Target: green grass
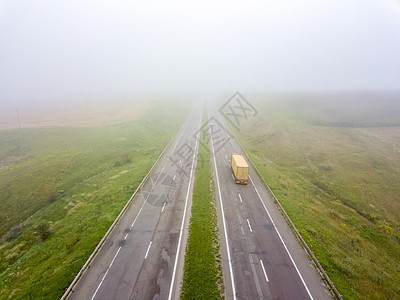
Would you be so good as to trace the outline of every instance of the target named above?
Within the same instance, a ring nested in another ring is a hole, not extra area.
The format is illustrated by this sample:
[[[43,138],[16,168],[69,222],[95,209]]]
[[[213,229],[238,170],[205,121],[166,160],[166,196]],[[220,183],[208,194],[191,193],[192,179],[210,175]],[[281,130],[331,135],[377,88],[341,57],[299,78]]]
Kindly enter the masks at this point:
[[[198,163],[194,185],[188,241],[186,251],[182,289],[180,299],[223,299],[224,288],[223,283],[221,258],[219,250],[219,237],[217,223],[217,219],[214,188],[211,169],[210,152],[203,146],[199,147]],[[207,144],[207,135],[202,135],[203,144]]]
[[[340,114],[340,110],[347,110],[342,101],[338,101],[337,107],[332,102],[327,123],[317,123],[313,121],[325,102],[312,101],[317,104],[310,107],[301,102],[282,99],[278,101],[264,98],[260,101],[252,99],[259,112],[258,116],[243,123],[240,131],[237,136],[263,176],[274,192],[339,291],[347,299],[400,299],[400,127],[378,127],[385,121],[378,118],[390,114],[389,110],[397,109],[390,106],[384,111],[384,105],[378,107],[382,111],[376,115],[377,119],[367,118],[379,104],[368,105],[368,100],[361,109],[366,113],[361,118],[363,123],[356,127],[351,114]],[[359,102],[346,104],[356,106]],[[343,124],[354,124],[348,127]],[[372,126],[366,129],[365,124]],[[335,126],[341,122],[341,126]]]
[[[0,173],[0,196],[1,228],[2,238],[0,248],[0,299],[51,299],[60,298],[125,204],[183,121],[188,111],[189,106],[176,103],[157,103],[152,108],[136,121],[115,125],[96,128],[46,128],[0,131],[0,155],[2,162]]]

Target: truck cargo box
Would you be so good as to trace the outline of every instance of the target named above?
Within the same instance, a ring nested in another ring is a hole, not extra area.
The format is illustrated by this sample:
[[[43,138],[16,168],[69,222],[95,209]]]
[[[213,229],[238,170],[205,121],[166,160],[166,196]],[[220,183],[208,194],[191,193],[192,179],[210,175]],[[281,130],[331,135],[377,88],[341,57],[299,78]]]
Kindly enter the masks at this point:
[[[231,154],[231,167],[235,178],[235,182],[238,184],[247,184],[248,180],[249,172],[249,167],[243,156],[239,154]]]

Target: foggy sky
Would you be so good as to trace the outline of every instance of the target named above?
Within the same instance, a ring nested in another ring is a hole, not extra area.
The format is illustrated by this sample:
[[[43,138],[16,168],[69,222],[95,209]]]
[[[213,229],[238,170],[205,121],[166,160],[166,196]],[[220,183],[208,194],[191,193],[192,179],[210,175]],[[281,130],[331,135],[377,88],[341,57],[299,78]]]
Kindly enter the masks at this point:
[[[137,94],[158,94],[179,93],[210,94],[228,91],[255,92],[309,90],[381,89],[400,88],[400,2],[393,0],[333,0],[207,1],[174,1],[36,0],[0,0],[0,104],[34,103],[38,101],[63,101],[87,99],[125,97]]]

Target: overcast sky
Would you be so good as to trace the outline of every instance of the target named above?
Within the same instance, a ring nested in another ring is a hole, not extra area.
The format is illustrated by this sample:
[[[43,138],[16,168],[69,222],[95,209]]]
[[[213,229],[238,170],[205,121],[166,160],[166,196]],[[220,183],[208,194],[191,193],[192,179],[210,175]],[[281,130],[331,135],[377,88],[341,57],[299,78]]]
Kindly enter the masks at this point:
[[[400,2],[395,0],[309,0],[221,1],[195,1],[69,0],[0,0],[0,104],[10,103],[128,97],[136,94],[201,93],[218,93],[238,90],[244,93],[293,90],[372,89],[400,88]]]

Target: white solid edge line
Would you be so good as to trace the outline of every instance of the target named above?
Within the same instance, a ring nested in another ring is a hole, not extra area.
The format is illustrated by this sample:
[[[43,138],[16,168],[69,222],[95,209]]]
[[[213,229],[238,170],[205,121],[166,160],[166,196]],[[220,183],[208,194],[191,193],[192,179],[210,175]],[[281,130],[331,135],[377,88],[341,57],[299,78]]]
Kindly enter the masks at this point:
[[[171,150],[171,154],[174,153],[179,143],[179,142],[189,123],[189,121],[190,115],[189,115],[182,125],[183,126],[184,126],[180,135],[178,139],[177,138],[177,142],[174,147],[172,151]]]
[[[219,179],[217,168],[216,161],[212,139],[211,130],[210,133],[210,137],[213,156],[214,167],[216,175],[218,192],[219,194],[220,203],[221,207],[222,217],[224,232],[225,239],[227,251],[229,267],[230,271],[231,283],[232,285],[233,299],[236,300],[236,292],[233,274],[232,262],[231,259],[229,247],[229,243],[227,235],[226,223],[225,220],[224,209],[222,201],[222,197],[220,188]]]
[[[114,261],[119,253],[120,249],[121,251],[121,246],[116,253],[111,263],[103,277],[91,299],[93,300],[102,284],[107,275],[109,270],[114,262]],[[130,231],[132,229],[142,210],[147,201],[147,199],[150,194],[149,194],[142,205],[138,213],[135,218],[130,227]],[[158,179],[165,167],[166,166],[164,166],[154,185],[153,186],[157,183]],[[126,239],[129,234],[129,233],[125,236],[124,240],[126,240]]]
[[[121,246],[120,246],[113,259],[111,263],[103,277],[101,281],[91,299],[93,300],[102,284],[110,269],[115,260],[121,249]],[[148,195],[141,207],[138,213],[135,218],[130,227],[130,229],[132,229],[145,204],[149,195]],[[188,123],[187,123],[180,136],[172,152],[174,152],[184,132],[188,125]],[[153,184],[153,188],[155,184],[156,184],[159,178],[165,167],[164,165],[154,185]],[[125,237],[126,240],[127,235],[128,237],[129,232]]]
[[[144,259],[146,259],[148,255],[150,248],[152,244],[152,241],[150,241],[150,242],[147,249]]]
[[[264,274],[267,282],[269,282],[269,281],[266,271],[264,267],[264,265],[261,259],[260,258],[260,263]]]
[[[108,268],[101,281],[93,295],[91,299],[92,300],[94,299],[98,291],[102,284],[110,269],[114,262],[122,247],[120,246],[114,257],[111,262]]]
[[[194,166],[196,155],[196,153],[198,149],[198,138],[196,141],[195,150],[193,155],[192,162],[191,170],[189,179],[187,192],[185,201],[185,205],[184,210],[181,226],[176,255],[174,265],[170,288],[168,299],[171,300],[174,283],[179,255],[181,242],[183,233],[183,229],[186,215],[188,199],[189,197],[191,184],[193,173]],[[202,118],[200,116],[200,120],[198,128],[200,129],[201,122]]]
[[[253,232],[252,228],[248,219],[246,219],[247,221],[248,226],[251,232]]]
[[[311,299],[313,299],[313,298],[301,274],[290,253],[279,232],[273,220],[260,195],[253,181],[249,174],[249,178],[259,198],[262,203],[264,208],[268,215],[283,245],[286,251],[296,270],[308,294]]]
[[[121,247],[120,246],[114,257],[111,263],[98,286],[96,290],[91,299],[93,300],[97,293],[99,289],[107,275],[109,270],[114,262],[114,261],[119,253],[119,252],[121,249]],[[149,194],[142,205],[138,213],[135,218],[130,227],[130,229],[132,229],[136,221],[142,210],[144,206],[147,201],[147,199],[150,194]],[[161,174],[165,167],[164,165],[154,185],[153,184],[153,188],[155,184],[156,184]],[[124,239],[125,241],[129,234],[130,233],[127,233]]]

